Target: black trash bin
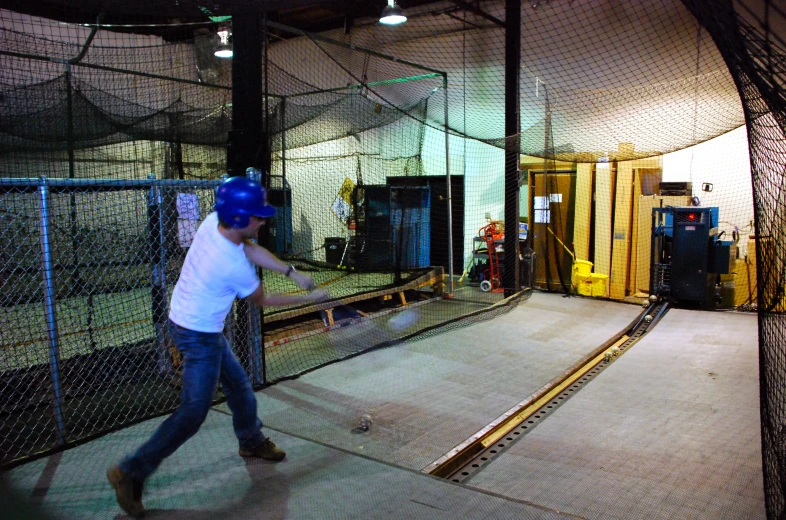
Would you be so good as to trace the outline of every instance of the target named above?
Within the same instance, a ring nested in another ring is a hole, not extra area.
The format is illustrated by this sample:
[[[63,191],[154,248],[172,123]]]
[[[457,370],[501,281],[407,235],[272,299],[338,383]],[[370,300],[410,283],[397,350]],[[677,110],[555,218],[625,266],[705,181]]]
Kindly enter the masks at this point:
[[[327,263],[332,266],[338,266],[341,264],[346,246],[346,239],[342,237],[325,237],[325,254]]]

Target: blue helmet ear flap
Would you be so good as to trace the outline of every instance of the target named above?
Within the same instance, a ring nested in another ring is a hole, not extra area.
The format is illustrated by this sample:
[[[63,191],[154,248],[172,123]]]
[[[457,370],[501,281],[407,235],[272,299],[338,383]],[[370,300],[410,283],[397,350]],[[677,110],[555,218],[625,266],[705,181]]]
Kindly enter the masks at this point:
[[[225,222],[229,224],[231,227],[241,229],[239,228],[244,228],[249,225],[250,221],[250,217],[247,215],[235,215],[233,218]]]

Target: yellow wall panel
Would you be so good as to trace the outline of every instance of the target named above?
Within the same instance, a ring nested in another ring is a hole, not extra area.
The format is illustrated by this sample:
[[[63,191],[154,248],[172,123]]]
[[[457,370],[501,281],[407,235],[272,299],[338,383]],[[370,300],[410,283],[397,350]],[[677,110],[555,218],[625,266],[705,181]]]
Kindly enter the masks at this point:
[[[662,155],[652,157],[630,161],[632,168],[636,169],[643,168],[649,168],[662,169]]]
[[[611,275],[609,279],[609,297],[613,299],[625,299],[630,262],[631,229],[634,181],[633,169],[630,161],[618,162],[615,200],[614,221],[613,225]]]
[[[637,272],[639,259],[638,256],[639,212],[639,208],[641,197],[641,176],[640,169],[634,168],[633,204],[631,228],[630,263],[627,288],[626,288],[628,295],[635,295],[638,291],[636,283],[638,271]]]
[[[577,260],[589,260],[589,247],[591,231],[592,183],[592,174],[593,164],[589,163],[582,163],[577,165],[576,193],[574,211],[575,218],[574,223],[574,251]]]
[[[595,193],[595,237],[594,262],[594,272],[610,276],[611,272],[612,226],[612,209],[614,189],[614,178],[615,172],[609,163],[598,163],[595,169],[596,188]]]

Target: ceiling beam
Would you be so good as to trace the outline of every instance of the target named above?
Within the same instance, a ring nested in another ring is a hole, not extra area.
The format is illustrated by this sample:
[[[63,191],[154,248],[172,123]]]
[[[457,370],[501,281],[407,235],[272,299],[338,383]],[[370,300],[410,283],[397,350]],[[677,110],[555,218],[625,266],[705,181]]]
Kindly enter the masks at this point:
[[[451,2],[458,6],[483,18],[492,22],[501,27],[505,27],[505,23],[497,18],[489,14],[477,7],[462,0],[451,0]]]

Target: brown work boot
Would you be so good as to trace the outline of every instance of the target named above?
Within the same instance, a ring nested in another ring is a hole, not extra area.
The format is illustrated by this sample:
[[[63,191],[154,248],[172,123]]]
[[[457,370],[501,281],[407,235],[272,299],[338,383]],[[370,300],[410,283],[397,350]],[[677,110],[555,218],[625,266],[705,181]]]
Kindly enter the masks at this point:
[[[273,461],[280,461],[284,459],[286,455],[285,451],[277,447],[269,438],[265,438],[264,441],[255,448],[250,450],[240,449],[238,454],[243,457],[253,457]]]
[[[133,479],[128,475],[122,472],[119,466],[113,466],[107,470],[107,479],[115,490],[117,502],[124,511],[134,518],[139,518],[143,516],[145,512],[141,499],[143,483]]]

